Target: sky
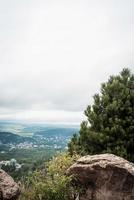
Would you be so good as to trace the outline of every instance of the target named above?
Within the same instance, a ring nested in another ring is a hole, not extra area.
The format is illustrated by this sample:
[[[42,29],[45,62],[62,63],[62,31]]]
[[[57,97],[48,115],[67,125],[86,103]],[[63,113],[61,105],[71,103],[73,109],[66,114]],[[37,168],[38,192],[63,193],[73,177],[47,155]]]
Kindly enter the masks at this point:
[[[134,72],[134,0],[74,0],[24,0],[0,0],[0,120],[11,120],[32,122],[55,123],[80,123],[84,118],[83,113],[88,104],[92,104],[94,94],[99,92],[101,83],[106,81],[110,75],[119,73],[125,67],[129,68]]]

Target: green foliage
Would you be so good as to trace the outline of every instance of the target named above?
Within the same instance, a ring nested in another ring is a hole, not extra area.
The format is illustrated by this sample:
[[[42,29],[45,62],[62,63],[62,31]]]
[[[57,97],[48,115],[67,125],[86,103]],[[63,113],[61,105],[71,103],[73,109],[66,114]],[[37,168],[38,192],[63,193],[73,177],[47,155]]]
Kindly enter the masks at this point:
[[[71,157],[66,153],[62,153],[64,154],[59,154],[58,156],[53,158],[52,160],[48,162],[46,166],[47,166],[46,169],[32,173],[23,180],[21,181],[23,182],[22,187],[22,193],[20,199],[21,200],[69,200],[71,197],[71,193],[73,196],[74,190],[72,186],[71,188],[71,177],[67,177],[65,174],[66,171],[69,167],[71,165],[79,158],[75,155]]]
[[[37,148],[39,149],[14,149],[10,151],[8,145],[5,149],[5,153],[1,154],[0,155],[0,160],[11,160],[12,158],[16,159],[18,163],[22,165],[21,169],[17,170],[17,171],[12,168],[8,166],[3,167],[3,169],[17,181],[21,179],[21,177],[25,176],[30,172],[32,172],[38,169],[40,169],[44,167],[44,162],[50,160],[52,157],[53,156],[57,154],[57,152],[53,149]],[[1,147],[0,149],[1,151]]]
[[[100,94],[94,94],[94,100],[93,105],[89,105],[85,111],[85,114],[87,118],[87,121],[82,122],[79,134],[78,136],[74,136],[69,144],[69,151],[72,155],[74,151],[83,154],[92,154],[109,152],[123,157],[133,162],[134,162],[134,157],[133,153],[134,145],[134,75],[127,69],[123,69],[119,75],[115,76],[110,76],[107,82],[102,84]]]

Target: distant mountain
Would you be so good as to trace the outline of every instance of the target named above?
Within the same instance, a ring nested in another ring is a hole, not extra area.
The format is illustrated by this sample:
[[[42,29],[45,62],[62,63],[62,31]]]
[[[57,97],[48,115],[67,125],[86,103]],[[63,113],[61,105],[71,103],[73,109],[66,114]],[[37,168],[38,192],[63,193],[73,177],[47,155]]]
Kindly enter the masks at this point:
[[[27,137],[23,137],[16,134],[14,134],[10,132],[4,132],[0,131],[0,143],[3,144],[7,144],[11,143],[16,144],[24,142],[28,141],[26,142],[32,142],[35,140],[33,138]]]
[[[50,128],[52,129],[42,130],[44,131],[39,131],[35,133],[34,132],[34,136],[36,136],[40,135],[46,137],[61,136],[65,136],[63,137],[67,136],[65,137],[70,136],[71,136],[75,133],[78,132],[79,129],[73,128]]]
[[[35,133],[42,132],[43,130],[43,132],[47,130],[51,132],[51,129],[53,133],[55,128],[56,132],[59,130],[56,129],[60,129],[59,131],[61,132],[63,130],[67,131],[68,128],[69,132],[72,130],[73,132],[76,131],[76,133],[79,129],[80,128],[79,125],[73,125],[57,124],[59,125],[53,124],[47,124],[43,123],[45,124],[35,123],[22,123],[8,122],[0,121],[0,131],[3,132],[8,132],[16,134],[20,136],[28,137],[32,137]]]

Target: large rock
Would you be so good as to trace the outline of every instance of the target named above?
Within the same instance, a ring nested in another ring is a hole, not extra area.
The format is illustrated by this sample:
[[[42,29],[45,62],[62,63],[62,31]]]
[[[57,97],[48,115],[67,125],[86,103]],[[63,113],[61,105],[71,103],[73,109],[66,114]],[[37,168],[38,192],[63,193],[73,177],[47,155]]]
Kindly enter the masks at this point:
[[[16,200],[19,195],[20,191],[19,186],[14,181],[7,173],[0,169],[0,200]]]
[[[134,200],[134,164],[129,162],[126,160],[120,157],[110,154],[100,154],[102,155],[85,156],[81,158],[73,165],[67,170],[67,174],[70,175],[74,175],[74,183],[83,189],[80,195],[77,199],[82,200]]]

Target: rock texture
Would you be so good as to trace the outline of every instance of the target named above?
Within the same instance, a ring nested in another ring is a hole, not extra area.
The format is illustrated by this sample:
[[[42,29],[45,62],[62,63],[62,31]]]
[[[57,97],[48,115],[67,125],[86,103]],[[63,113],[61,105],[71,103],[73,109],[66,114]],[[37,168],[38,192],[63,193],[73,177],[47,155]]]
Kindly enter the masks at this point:
[[[0,170],[0,200],[16,200],[19,195],[20,191],[19,186],[14,181],[7,173],[2,170]]]
[[[67,174],[70,175],[74,175],[74,180],[75,184],[80,186],[80,188],[84,188],[83,189],[80,195],[77,199],[82,200],[134,200],[134,164],[129,162],[126,160],[120,157],[118,157],[112,154],[100,154],[102,155],[85,156],[81,158],[73,165],[67,170]]]

